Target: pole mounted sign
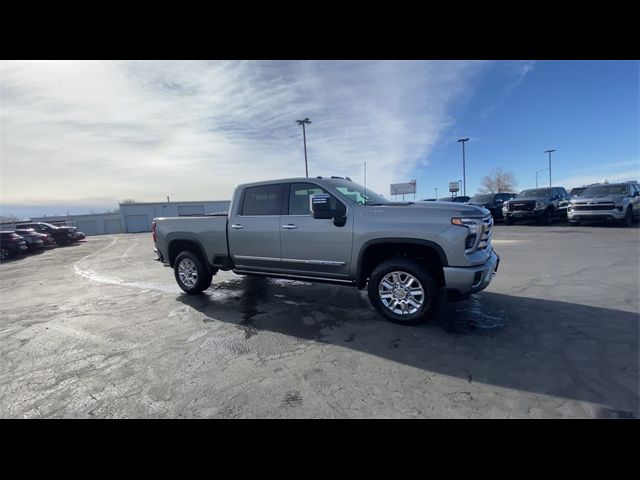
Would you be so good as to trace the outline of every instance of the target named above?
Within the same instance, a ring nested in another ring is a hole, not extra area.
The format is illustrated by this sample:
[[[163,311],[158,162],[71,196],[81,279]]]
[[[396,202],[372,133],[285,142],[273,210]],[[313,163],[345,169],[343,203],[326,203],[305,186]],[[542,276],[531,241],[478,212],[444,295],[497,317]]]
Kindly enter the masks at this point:
[[[416,194],[416,180],[412,180],[412,181],[405,183],[390,184],[390,194],[393,195]]]
[[[454,192],[458,192],[459,190],[459,183],[457,182],[449,182],[449,192],[453,193]]]

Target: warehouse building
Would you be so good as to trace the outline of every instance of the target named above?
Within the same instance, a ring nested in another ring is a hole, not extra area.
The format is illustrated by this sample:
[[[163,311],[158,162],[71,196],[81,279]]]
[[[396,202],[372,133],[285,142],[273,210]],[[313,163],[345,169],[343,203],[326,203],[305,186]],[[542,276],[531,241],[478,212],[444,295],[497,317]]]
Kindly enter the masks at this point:
[[[215,201],[181,202],[121,203],[119,213],[108,213],[56,216],[34,217],[30,219],[25,219],[17,223],[44,222],[60,226],[66,225],[76,227],[87,236],[107,234],[150,232],[153,219],[157,217],[164,217],[202,215],[228,211],[230,201]],[[16,223],[11,223],[1,224],[2,230],[14,230]]]
[[[167,217],[197,215],[202,215],[220,212],[226,212],[229,207],[230,201],[198,201],[186,202],[181,201],[177,202],[123,203],[119,205],[121,218],[124,228],[127,233],[147,232],[151,231],[151,225],[153,218],[160,217]]]
[[[31,222],[45,222],[60,226],[65,225],[75,226],[87,236],[95,235],[121,233],[125,232],[120,213],[101,213],[99,214],[87,214],[63,216],[51,216],[35,217],[31,219]]]

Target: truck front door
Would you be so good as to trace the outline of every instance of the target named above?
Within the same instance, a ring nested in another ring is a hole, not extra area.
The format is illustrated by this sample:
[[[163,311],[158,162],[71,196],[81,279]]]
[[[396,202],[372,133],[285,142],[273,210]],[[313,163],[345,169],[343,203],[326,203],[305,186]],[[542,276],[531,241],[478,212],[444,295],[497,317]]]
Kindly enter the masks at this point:
[[[309,195],[329,192],[312,182],[306,183],[291,183],[285,191],[287,201],[281,220],[282,268],[292,273],[303,275],[325,277],[348,277],[351,259],[353,228],[353,211],[347,207],[346,224],[337,227],[332,219],[314,219],[310,211]]]

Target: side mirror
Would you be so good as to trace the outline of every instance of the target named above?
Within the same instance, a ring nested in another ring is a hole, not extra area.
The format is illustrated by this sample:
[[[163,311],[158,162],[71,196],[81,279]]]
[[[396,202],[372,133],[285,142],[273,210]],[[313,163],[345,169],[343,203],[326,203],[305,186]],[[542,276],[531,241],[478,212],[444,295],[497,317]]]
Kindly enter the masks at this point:
[[[310,196],[310,209],[314,219],[337,219],[345,217],[346,213],[346,207],[330,195],[322,193],[324,194],[314,194]]]

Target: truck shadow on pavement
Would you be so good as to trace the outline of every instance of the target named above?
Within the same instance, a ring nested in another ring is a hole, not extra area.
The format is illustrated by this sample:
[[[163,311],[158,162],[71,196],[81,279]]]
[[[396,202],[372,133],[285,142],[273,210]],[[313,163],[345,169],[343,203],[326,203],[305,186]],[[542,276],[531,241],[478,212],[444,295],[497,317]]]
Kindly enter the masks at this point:
[[[365,292],[349,287],[249,277],[239,277],[217,284],[200,296],[178,295],[177,300],[203,314],[205,323],[218,321],[235,325],[248,341],[257,342],[269,332],[305,340],[335,345],[351,349],[424,370],[426,376],[435,373],[456,377],[467,383],[476,382],[543,395],[601,404],[593,416],[605,418],[639,418],[639,314],[590,306],[485,292],[475,295],[468,301],[448,304],[443,297],[434,319],[423,325],[410,327],[392,324],[379,317],[369,305]]]

